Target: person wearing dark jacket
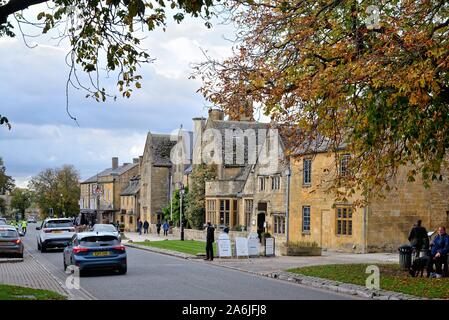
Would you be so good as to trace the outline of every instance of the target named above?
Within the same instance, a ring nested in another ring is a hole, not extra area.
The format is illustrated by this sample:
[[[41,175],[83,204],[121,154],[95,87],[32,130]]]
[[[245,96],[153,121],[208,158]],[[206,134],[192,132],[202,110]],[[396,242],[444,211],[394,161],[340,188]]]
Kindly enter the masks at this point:
[[[421,250],[426,250],[427,252],[429,245],[429,238],[427,234],[427,230],[422,226],[422,221],[418,220],[410,232],[408,239],[410,241],[410,245],[415,248],[416,257],[419,257],[419,254]]]
[[[149,224],[147,220],[145,220],[145,222],[143,224],[144,234],[148,234]]]
[[[210,222],[207,223],[206,242],[206,258],[203,260],[208,260],[213,261],[213,252],[214,234],[215,228],[213,227],[212,226]]]
[[[432,242],[431,245],[431,254],[429,258],[428,273],[428,277],[433,271],[433,266],[435,263],[436,269],[437,274],[448,276],[448,263],[447,258],[448,260],[449,244],[449,237],[444,226],[440,226],[438,229],[438,234]],[[444,263],[444,274],[442,271],[442,266]]]

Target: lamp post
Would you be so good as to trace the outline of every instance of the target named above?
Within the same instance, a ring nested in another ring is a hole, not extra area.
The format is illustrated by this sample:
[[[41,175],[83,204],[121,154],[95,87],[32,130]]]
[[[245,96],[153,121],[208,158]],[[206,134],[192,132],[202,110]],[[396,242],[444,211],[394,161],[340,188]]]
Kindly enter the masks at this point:
[[[287,179],[286,188],[286,225],[285,223],[286,231],[286,241],[288,246],[289,238],[289,195],[291,170],[290,169],[290,164],[288,164],[288,166],[285,170],[285,172],[284,172]]]
[[[180,226],[181,230],[180,235],[180,240],[183,241],[184,241],[184,233],[183,216],[183,196],[185,191],[183,183],[179,183],[180,189]]]

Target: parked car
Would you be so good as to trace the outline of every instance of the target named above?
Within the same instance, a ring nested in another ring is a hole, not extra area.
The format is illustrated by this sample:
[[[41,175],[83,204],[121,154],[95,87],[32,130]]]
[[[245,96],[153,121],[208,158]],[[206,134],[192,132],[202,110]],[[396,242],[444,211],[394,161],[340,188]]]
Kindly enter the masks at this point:
[[[102,269],[108,269],[117,270],[121,274],[126,274],[127,270],[127,256],[125,248],[120,242],[115,234],[106,232],[91,232],[86,232],[75,234],[69,244],[64,250],[63,259],[64,271],[70,265],[78,267],[81,275],[87,270]]]
[[[96,232],[107,232],[112,233],[117,236],[117,237],[121,242],[121,237],[120,233],[114,225],[110,224],[96,224],[92,227],[91,231]]]
[[[20,237],[20,235],[15,228],[15,227],[7,225],[0,225],[0,254],[11,254],[21,258],[23,258],[24,246]]]
[[[37,221],[35,217],[28,217],[27,222],[28,223],[37,223]]]
[[[0,225],[7,225],[8,224],[6,219],[5,218],[1,218],[0,216]]]
[[[35,229],[40,231],[37,235],[37,244],[38,250],[45,253],[47,249],[52,248],[62,248],[67,246],[75,233],[75,228],[71,220],[67,218],[48,218],[43,221],[41,226]]]

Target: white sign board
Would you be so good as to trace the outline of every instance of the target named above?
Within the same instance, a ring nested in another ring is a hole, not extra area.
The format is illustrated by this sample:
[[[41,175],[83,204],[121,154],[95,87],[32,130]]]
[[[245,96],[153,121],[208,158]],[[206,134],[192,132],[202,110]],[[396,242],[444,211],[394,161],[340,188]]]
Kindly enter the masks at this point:
[[[275,242],[274,238],[265,238],[265,256],[274,256],[275,254]]]
[[[223,233],[219,235],[218,240],[218,251],[219,257],[232,257],[231,246],[229,235],[225,233]]]
[[[248,249],[248,239],[243,237],[237,237],[235,238],[236,254],[238,256],[249,256]]]
[[[248,255],[251,256],[258,256],[259,254],[259,238],[257,233],[250,233],[248,236]]]

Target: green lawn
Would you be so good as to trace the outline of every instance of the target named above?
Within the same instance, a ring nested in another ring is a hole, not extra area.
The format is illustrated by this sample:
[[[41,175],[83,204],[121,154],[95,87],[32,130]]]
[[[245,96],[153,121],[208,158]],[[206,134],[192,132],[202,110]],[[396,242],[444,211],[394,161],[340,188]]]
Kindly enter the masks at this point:
[[[182,240],[163,240],[161,241],[155,241],[135,242],[136,244],[143,245],[150,247],[165,249],[195,255],[199,253],[206,254],[205,248],[206,244],[205,242],[190,240],[180,241]],[[217,251],[216,243],[214,243],[214,255],[216,255]]]
[[[430,298],[438,298],[449,299],[449,278],[431,279],[426,278],[426,271],[423,278],[417,277],[413,278],[406,271],[402,271],[398,265],[390,264],[378,265],[380,271],[380,289],[399,292],[416,296]],[[369,264],[352,264],[348,265],[329,265],[305,267],[287,270],[287,271],[295,273],[329,279],[346,283],[350,283],[365,286],[366,278],[370,275],[364,272]]]
[[[65,300],[66,297],[52,291],[36,289],[29,288],[17,286],[8,285],[0,284],[0,300]]]

